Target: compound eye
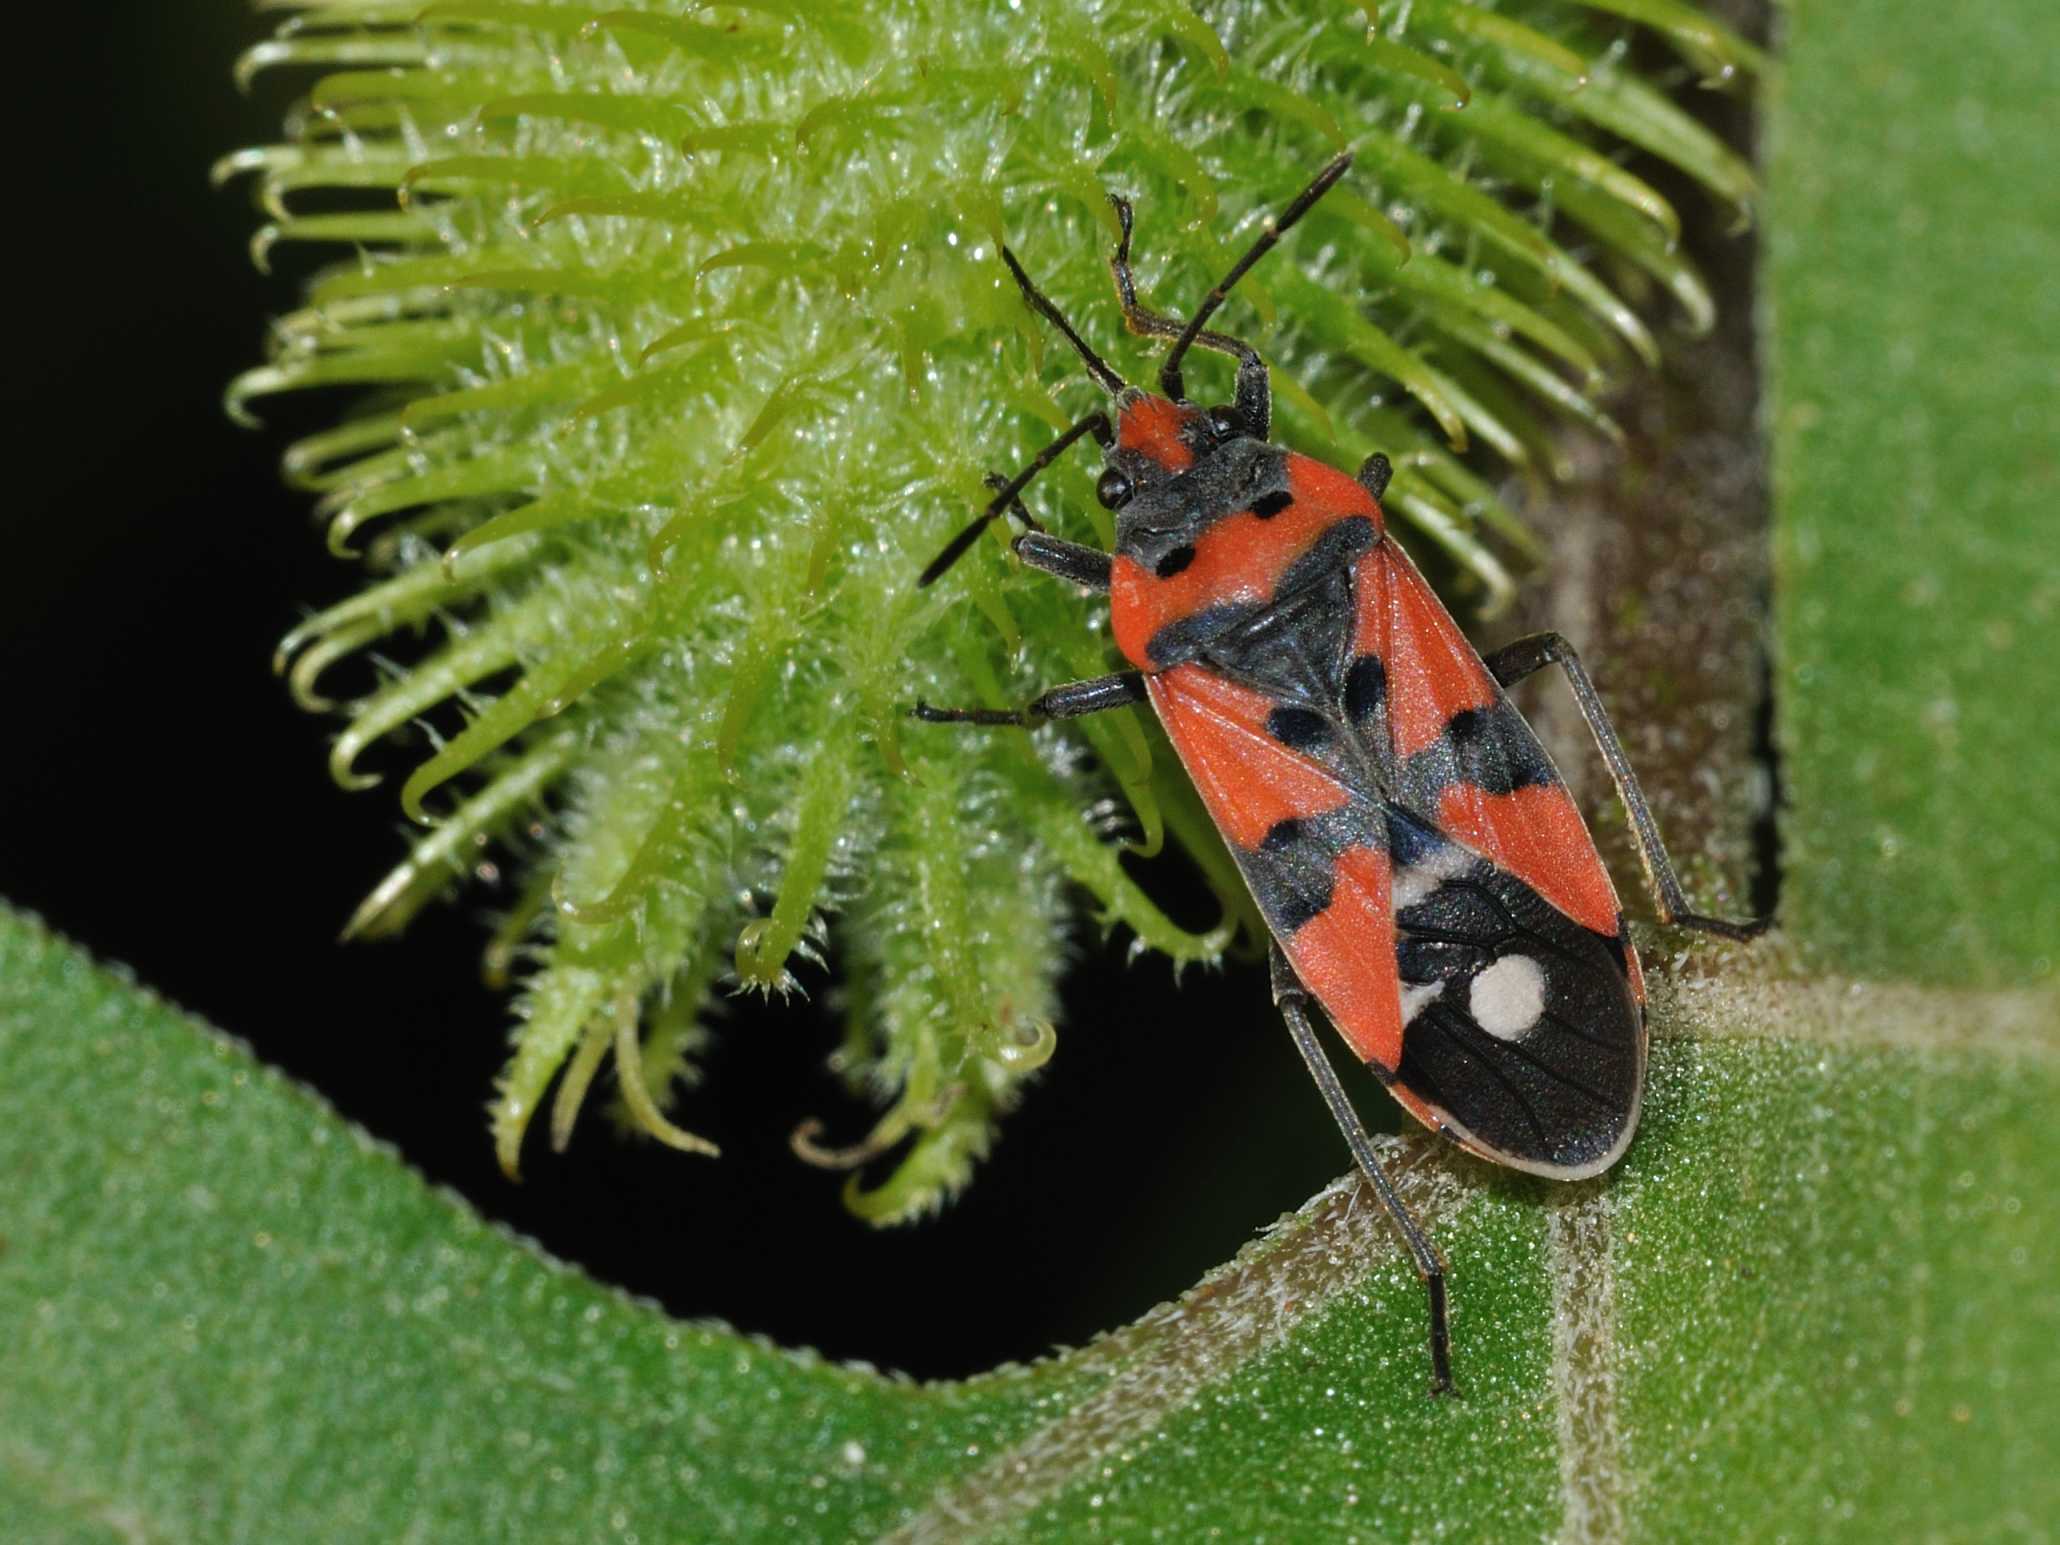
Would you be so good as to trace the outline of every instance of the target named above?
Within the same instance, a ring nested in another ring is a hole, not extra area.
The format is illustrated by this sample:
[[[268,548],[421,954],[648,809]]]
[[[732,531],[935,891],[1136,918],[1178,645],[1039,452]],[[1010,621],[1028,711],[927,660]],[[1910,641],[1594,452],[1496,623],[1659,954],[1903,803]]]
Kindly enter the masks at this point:
[[[1218,439],[1227,439],[1244,435],[1247,431],[1241,415],[1231,406],[1218,406],[1209,410],[1209,424]]]
[[[1122,472],[1112,467],[1103,471],[1096,485],[1096,493],[1101,504],[1108,510],[1117,510],[1130,500],[1134,491],[1131,480]]]

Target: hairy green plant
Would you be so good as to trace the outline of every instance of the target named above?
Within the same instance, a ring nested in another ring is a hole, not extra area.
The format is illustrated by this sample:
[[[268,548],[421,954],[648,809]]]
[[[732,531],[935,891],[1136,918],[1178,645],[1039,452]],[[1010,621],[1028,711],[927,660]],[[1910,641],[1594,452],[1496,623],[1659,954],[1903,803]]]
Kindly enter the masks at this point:
[[[1501,556],[1537,550],[1468,447],[1534,482],[1563,475],[1562,424],[1615,433],[1597,394],[1618,370],[1657,351],[1642,305],[1656,292],[1701,328],[1711,301],[1677,246],[1677,212],[1618,152],[1648,151],[1742,211],[1754,192],[1749,169],[1665,96],[1656,73],[1717,80],[1760,65],[1754,51],[1681,0],[1433,0],[1312,15],[1291,0],[1026,0],[1011,5],[885,0],[846,12],[789,0],[684,8],[506,0],[274,0],[289,16],[241,66],[322,69],[281,142],[223,163],[258,180],[258,260],[284,241],[347,245],[228,401],[317,387],[355,388],[350,416],[288,451],[289,480],[319,495],[334,552],[363,558],[373,582],[295,629],[279,653],[297,699],[315,709],[332,666],[363,655],[383,674],[347,708],[330,764],[339,784],[361,789],[375,744],[418,724],[430,743],[399,795],[425,832],[349,923],[352,935],[394,932],[512,833],[523,878],[488,959],[520,980],[515,1048],[492,1117],[506,1169],[555,1078],[551,1139],[559,1146],[610,1052],[629,1118],[680,1149],[710,1148],[664,1114],[691,1076],[711,994],[789,991],[838,951],[846,1079],[884,1113],[852,1150],[796,1146],[832,1165],[899,1149],[891,1176],[846,1198],[873,1221],[911,1218],[963,1185],[1028,1076],[1048,1055],[1070,897],[1176,963],[1214,962],[1253,911],[1156,727],[1130,711],[1027,737],[919,731],[901,718],[912,698],[1009,704],[1044,682],[1107,668],[1094,606],[982,550],[933,592],[912,576],[981,499],[987,471],[1014,468],[1080,410],[1085,385],[1021,302],[996,253],[1003,238],[1129,375],[1150,367],[1110,335],[1111,190],[1136,199],[1145,291],[1173,310],[1219,275],[1258,219],[1341,145],[1358,149],[1356,172],[1240,291],[1238,322],[1277,364],[1284,440],[1343,464],[1384,448],[1398,466],[1389,506],[1489,606],[1512,587]],[[1224,922],[1200,933],[1171,922],[1123,863],[1172,844],[1198,864],[1223,902]],[[1067,459],[1035,491],[1058,530],[1107,544],[1086,458]]]

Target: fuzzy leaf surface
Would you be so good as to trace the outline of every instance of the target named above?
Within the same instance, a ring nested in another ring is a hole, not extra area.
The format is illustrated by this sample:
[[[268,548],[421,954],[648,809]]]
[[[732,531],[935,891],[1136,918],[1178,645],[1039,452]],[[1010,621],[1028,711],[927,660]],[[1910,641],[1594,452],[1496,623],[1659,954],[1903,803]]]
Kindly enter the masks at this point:
[[[1610,1186],[1551,1189],[1422,1153],[1403,1176],[1452,1258],[1465,1397],[1426,1396],[1420,1294],[1365,1194],[1331,1190],[1180,1301],[1082,1351],[956,1385],[923,1387],[670,1318],[581,1277],[482,1221],[237,1047],[11,914],[0,925],[0,1058],[9,1071],[11,1118],[0,1131],[0,1314],[14,1330],[0,1377],[0,1527],[21,1539],[700,1538],[1079,1538],[1083,1531],[1423,1537],[1455,1522],[1499,1538],[1633,1526],[1671,1538],[1813,1519],[1867,1536],[1953,1533],[1973,1517],[2026,1526],[2060,1507],[2046,1448],[2060,1420],[2060,1237],[2050,1213],[2060,1168],[2043,1116],[2060,1095],[2050,1002],[2013,998],[2003,1029],[1966,1021],[1953,1045],[1927,1044],[1954,1010],[1920,993],[1704,983],[1662,1003],[1663,1024],[1695,1035],[1658,1043],[1648,1131]]]

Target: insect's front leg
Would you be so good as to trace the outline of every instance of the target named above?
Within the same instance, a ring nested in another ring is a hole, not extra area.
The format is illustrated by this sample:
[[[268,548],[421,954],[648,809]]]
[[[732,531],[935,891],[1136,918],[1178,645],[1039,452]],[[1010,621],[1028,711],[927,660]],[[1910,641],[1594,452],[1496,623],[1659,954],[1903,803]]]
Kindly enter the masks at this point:
[[[997,490],[995,499],[948,543],[917,578],[918,589],[931,585],[958,561],[1003,509],[1010,509],[1033,531],[1042,531],[1042,524],[1029,515],[1020,502],[1020,490],[1080,438],[1091,435],[1104,449],[1115,444],[1115,435],[1106,413],[1097,411],[1080,420],[1044,449],[1014,478],[1006,479],[990,474],[987,485]],[[1048,309],[1050,303],[1026,286],[1026,292]],[[1054,311],[1049,313],[1064,327],[1064,322]],[[1115,379],[1114,389],[1121,389],[1123,383]],[[1078,342],[1068,327],[1066,335]]]
[[[1692,911],[1637,779],[1598,692],[1574,649],[1555,631],[1522,638],[1486,658],[1485,665],[1505,689],[1551,664],[1561,666],[1631,819],[1634,837],[1662,922],[1738,940],[1752,939],[1768,927],[1771,917],[1739,922],[1705,916]]]
[[[1021,710],[1002,710],[935,707],[919,700],[910,716],[931,723],[960,723],[1031,728],[1047,720],[1075,718],[1145,701],[1147,693],[1141,671],[1130,671],[1064,684],[1046,691]]]
[[[1025,564],[1087,589],[1105,593],[1110,589],[1112,561],[1109,554],[1098,549],[1065,541],[1039,529],[1026,532],[1013,543],[1014,551]]]
[[[1031,727],[1050,719],[1073,718],[1145,701],[1146,693],[1141,672],[1129,671],[1058,686],[1040,695],[1022,710],[958,709],[934,707],[918,700],[910,715],[925,722]],[[990,473],[987,482],[1007,499],[1007,507],[1028,529],[1012,544],[1016,553],[1027,565],[1086,588],[1106,592],[1112,583],[1110,554],[1050,535],[1028,513],[1007,480]]]
[[[1030,514],[1018,494],[1011,494],[1008,508],[1026,529],[1011,545],[1016,554],[1027,565],[1085,588],[1106,593],[1111,585],[1111,556],[1105,552],[1054,537]],[[987,475],[987,485],[998,492],[1008,491],[1008,480],[995,472]]]

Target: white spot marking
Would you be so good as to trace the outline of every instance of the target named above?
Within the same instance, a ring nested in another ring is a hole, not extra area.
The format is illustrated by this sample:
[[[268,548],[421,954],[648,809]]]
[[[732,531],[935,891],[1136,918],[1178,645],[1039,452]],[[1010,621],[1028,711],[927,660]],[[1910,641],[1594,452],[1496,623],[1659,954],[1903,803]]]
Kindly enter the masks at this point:
[[[1470,991],[1469,1008],[1479,1028],[1498,1038],[1515,1041],[1533,1030],[1544,1008],[1546,983],[1542,969],[1534,959],[1525,955],[1507,955],[1498,959],[1475,976]]]
[[[1402,983],[1400,991],[1401,1019],[1404,1026],[1408,1026],[1427,1004],[1439,996],[1446,984],[1442,979],[1426,984]]]
[[[1414,906],[1424,900],[1445,881],[1456,877],[1470,867],[1470,856],[1454,847],[1435,851],[1424,863],[1401,867],[1395,871],[1391,894],[1393,910],[1399,911]]]

